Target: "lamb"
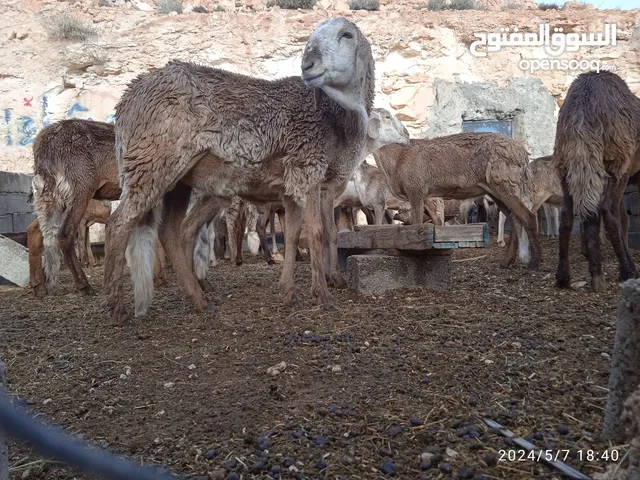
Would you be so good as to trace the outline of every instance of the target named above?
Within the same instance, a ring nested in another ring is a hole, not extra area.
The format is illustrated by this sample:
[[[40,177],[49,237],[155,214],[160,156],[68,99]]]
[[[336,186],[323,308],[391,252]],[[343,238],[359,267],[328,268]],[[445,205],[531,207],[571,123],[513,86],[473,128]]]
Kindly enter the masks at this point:
[[[640,169],[640,99],[633,94],[625,82],[615,73],[604,71],[582,73],[572,82],[558,116],[553,158],[557,164],[561,180],[563,195],[563,207],[561,213],[559,235],[559,260],[556,272],[556,285],[560,288],[570,288],[569,245],[575,210],[583,226],[582,243],[588,259],[592,291],[597,292],[605,291],[606,286],[602,273],[599,230],[602,218],[609,239],[618,259],[620,281],[637,277],[637,270],[632,259],[626,240],[627,218],[626,210],[621,207],[624,191],[629,181]]]
[[[364,143],[374,96],[374,62],[370,45],[357,26],[343,17],[324,20],[309,37],[302,59],[302,77],[289,77],[270,81],[176,60],[157,70],[139,76],[131,82],[116,107],[116,150],[123,192],[120,204],[108,220],[104,285],[107,291],[107,305],[114,323],[123,324],[129,317],[123,301],[124,249],[131,251],[136,318],[146,314],[153,294],[151,245],[155,240],[160,219],[160,237],[178,278],[198,311],[214,311],[196,280],[175,234],[183,221],[191,188],[200,189],[208,195],[223,200],[236,195],[253,202],[279,201],[283,196],[286,212],[286,255],[280,283],[284,305],[296,302],[294,277],[295,257],[305,207],[311,230],[312,293],[316,293],[322,305],[328,307],[334,303],[322,274],[320,189],[348,179],[357,165]]]
[[[77,289],[87,296],[95,294],[84,273],[74,247],[77,232],[92,198],[99,200],[119,200],[121,190],[118,181],[118,171],[114,150],[115,142],[114,125],[107,123],[69,118],[50,125],[39,132],[33,144],[34,165],[35,173],[32,183],[34,205],[37,219],[27,228],[30,269],[30,285],[36,297],[43,297],[56,286],[63,258],[70,269]],[[156,272],[156,283],[163,278],[163,272]]]
[[[106,200],[100,201],[91,199],[83,218],[80,223],[77,233],[77,240],[76,242],[78,251],[77,253],[82,267],[95,266],[95,259],[92,252],[89,235],[89,228],[96,223],[100,223],[105,224],[111,211],[111,202]]]
[[[558,208],[562,206],[562,189],[559,174],[550,154],[549,156],[538,157],[530,162],[527,168],[531,171],[532,177],[529,195],[533,205],[532,210],[535,214],[541,206],[543,207],[547,226],[547,235],[553,237],[556,230],[552,225],[552,219],[556,219],[555,226],[558,226],[557,220]],[[507,217],[500,211],[499,218],[498,244],[504,247],[504,225]]]
[[[393,193],[410,202],[414,225],[421,222],[425,199],[434,196],[460,200],[487,194],[495,201],[498,207],[510,213],[512,220],[521,224],[526,233],[520,248],[520,257],[524,262],[529,257],[526,239],[530,240],[531,255],[529,259],[529,268],[539,269],[541,257],[535,216],[524,202],[526,201],[522,186],[528,182],[530,174],[526,168],[529,155],[520,143],[503,135],[489,132],[467,132],[430,139],[412,139],[408,146],[386,145],[373,154],[377,164],[385,174]]]

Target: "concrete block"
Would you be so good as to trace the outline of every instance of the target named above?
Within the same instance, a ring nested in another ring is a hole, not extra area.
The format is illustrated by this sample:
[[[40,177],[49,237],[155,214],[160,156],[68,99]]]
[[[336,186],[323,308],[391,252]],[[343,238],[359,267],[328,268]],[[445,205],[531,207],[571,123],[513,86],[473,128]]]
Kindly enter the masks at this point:
[[[13,229],[14,233],[22,232],[26,232],[29,225],[36,219],[36,215],[33,213],[14,213],[13,216]]]
[[[27,193],[10,193],[0,192],[0,215],[19,213],[27,213],[33,211],[33,206],[29,201]]]
[[[29,271],[28,250],[23,246],[1,235],[0,236],[0,276],[19,286],[24,287],[29,286]]]
[[[350,255],[347,260],[346,274],[349,287],[357,293],[365,295],[379,295],[393,289],[420,287],[436,291],[446,291],[451,283],[451,255],[420,256],[360,255]]]
[[[0,172],[0,192],[23,193],[29,194],[31,191],[31,187],[32,175],[20,173],[6,172]]]
[[[11,214],[6,214],[8,215],[0,215],[0,234],[5,233],[13,233],[13,219]]]

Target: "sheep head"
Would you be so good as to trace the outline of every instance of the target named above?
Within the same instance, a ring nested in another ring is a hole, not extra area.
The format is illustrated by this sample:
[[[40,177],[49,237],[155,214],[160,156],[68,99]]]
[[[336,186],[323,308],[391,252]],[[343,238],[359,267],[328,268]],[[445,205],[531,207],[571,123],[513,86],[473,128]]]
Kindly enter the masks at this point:
[[[393,144],[408,145],[410,142],[410,136],[406,128],[399,119],[383,108],[374,108],[371,112],[368,125],[367,140],[368,144],[367,149],[370,153],[387,144]]]
[[[306,85],[315,90],[317,105],[321,98],[321,91],[346,109],[361,113],[363,122],[368,122],[368,116],[373,103],[375,82],[374,73],[374,62],[369,42],[354,23],[342,17],[336,17],[324,21],[318,25],[311,35],[305,47],[302,60],[302,78]]]

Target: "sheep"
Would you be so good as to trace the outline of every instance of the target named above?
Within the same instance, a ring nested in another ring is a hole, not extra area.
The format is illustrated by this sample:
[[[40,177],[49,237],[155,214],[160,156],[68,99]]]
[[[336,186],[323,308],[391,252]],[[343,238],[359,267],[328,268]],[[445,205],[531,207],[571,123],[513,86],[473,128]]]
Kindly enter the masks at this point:
[[[115,137],[113,124],[77,119],[68,119],[51,124],[40,131],[33,142],[34,169],[35,174],[32,180],[32,190],[35,214],[37,219],[27,228],[30,269],[30,286],[37,298],[45,296],[48,292],[52,293],[57,283],[63,257],[71,272],[77,289],[86,296],[95,294],[84,273],[74,247],[77,232],[91,199],[106,200],[119,200],[121,190],[118,181],[118,171],[115,155]],[[164,271],[156,272],[156,284],[164,279]]]
[[[93,224],[98,223],[105,224],[111,211],[111,202],[106,200],[100,201],[92,199],[89,204],[77,230],[77,241],[78,257],[82,266],[87,267],[95,265],[95,259],[91,249],[89,229]]]
[[[430,204],[430,210],[436,212],[436,222],[430,217],[426,206],[423,216],[423,223],[430,221],[437,225],[445,225],[448,221],[457,220],[461,213],[460,206],[462,202],[459,200],[443,199],[439,197],[430,197],[426,199],[425,203]],[[411,205],[407,202],[403,202],[405,206],[392,218],[406,224],[412,224],[412,220]]]
[[[120,204],[108,220],[104,284],[107,291],[107,306],[114,324],[123,324],[129,317],[123,301],[124,250],[128,249],[135,260],[131,270],[135,301],[135,317],[147,313],[153,293],[150,271],[153,264],[150,245],[155,240],[160,219],[160,234],[178,279],[198,311],[215,311],[189,269],[177,233],[184,217],[192,187],[223,200],[236,195],[251,201],[279,201],[283,196],[287,217],[286,239],[287,249],[280,284],[284,305],[296,304],[294,276],[295,259],[304,211],[311,227],[312,294],[316,294],[322,306],[330,307],[334,302],[322,274],[320,188],[348,178],[356,167],[364,143],[375,92],[374,61],[369,43],[356,25],[341,16],[324,20],[310,35],[302,56],[302,76],[267,80],[176,60],[150,73],[141,74],[129,84],[116,107],[116,150],[123,192]]]
[[[523,187],[529,180],[530,174],[526,168],[529,155],[519,142],[500,134],[489,132],[466,132],[430,139],[411,139],[409,146],[386,145],[373,154],[378,166],[385,173],[393,194],[410,202],[414,225],[422,221],[420,213],[424,210],[425,198],[436,196],[452,199],[465,199],[487,194],[494,200],[499,208],[510,212],[513,220],[520,223],[526,232],[520,250],[520,259],[526,261],[529,256],[526,239],[530,240],[529,268],[538,269],[540,262],[540,245],[536,227],[536,218],[526,204]]]
[[[602,273],[599,230],[602,218],[609,238],[618,259],[620,281],[637,277],[637,271],[628,248],[626,236],[627,218],[626,210],[621,207],[624,191],[629,181],[640,169],[640,99],[633,94],[625,82],[613,72],[603,71],[582,73],[570,85],[564,102],[559,111],[553,157],[559,171],[563,194],[563,205],[561,213],[559,233],[559,259],[556,272],[556,285],[560,288],[570,288],[569,245],[575,210],[583,227],[582,242],[588,260],[591,279],[591,287],[594,292],[604,291],[606,287]]]
[[[256,231],[259,238],[259,242],[265,256],[267,263],[271,265],[276,263],[272,255],[279,255],[276,238],[275,216],[277,213],[283,233],[286,227],[285,220],[286,219],[284,206],[282,202],[272,202],[257,207],[260,214],[256,226]],[[272,246],[272,250],[269,249],[266,237],[266,228],[269,224],[271,228]],[[296,261],[302,260],[302,256],[298,247],[296,250]]]
[[[548,236],[554,237],[555,228],[552,225],[553,215],[557,220],[558,208],[562,206],[562,188],[558,171],[554,163],[551,155],[539,157],[531,161],[527,167],[531,172],[531,179],[528,196],[529,195],[533,204],[532,211],[536,214],[541,206],[544,210]],[[507,217],[500,211],[499,218],[498,244],[504,247],[504,225]],[[558,225],[556,220],[555,226]]]

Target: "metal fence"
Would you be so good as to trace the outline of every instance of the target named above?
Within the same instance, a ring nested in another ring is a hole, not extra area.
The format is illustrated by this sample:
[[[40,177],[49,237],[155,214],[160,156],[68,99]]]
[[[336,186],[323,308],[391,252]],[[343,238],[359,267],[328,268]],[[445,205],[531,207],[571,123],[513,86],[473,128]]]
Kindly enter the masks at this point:
[[[181,480],[182,477],[175,476],[163,467],[151,466],[143,467],[132,461],[76,438],[58,426],[48,425],[34,418],[27,410],[13,402],[5,388],[5,374],[4,365],[0,361],[0,480],[9,480],[8,452],[7,437],[13,437],[27,444],[44,456],[52,458],[107,480]]]

